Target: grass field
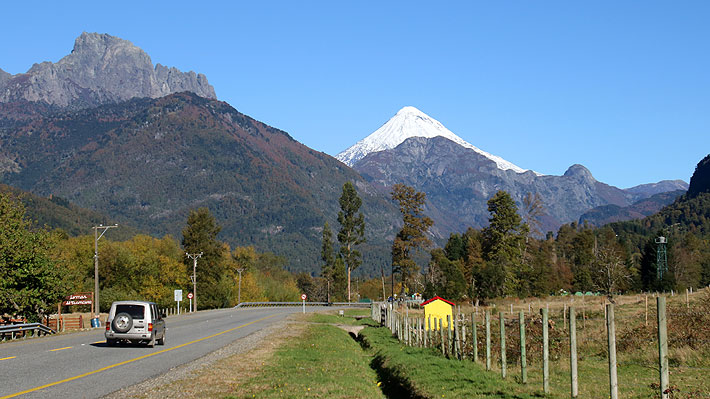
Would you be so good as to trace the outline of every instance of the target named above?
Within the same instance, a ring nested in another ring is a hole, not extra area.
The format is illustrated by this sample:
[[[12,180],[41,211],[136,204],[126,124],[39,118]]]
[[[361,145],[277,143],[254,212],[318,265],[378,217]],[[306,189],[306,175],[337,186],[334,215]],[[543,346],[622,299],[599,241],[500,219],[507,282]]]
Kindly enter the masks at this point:
[[[303,334],[280,348],[267,365],[263,366],[258,374],[241,385],[236,393],[229,398],[303,398],[307,397],[320,398],[383,398],[375,371],[370,366],[371,358],[346,331],[330,324],[357,325],[366,323],[350,317],[340,317],[333,315],[316,314],[310,317],[308,326]]]

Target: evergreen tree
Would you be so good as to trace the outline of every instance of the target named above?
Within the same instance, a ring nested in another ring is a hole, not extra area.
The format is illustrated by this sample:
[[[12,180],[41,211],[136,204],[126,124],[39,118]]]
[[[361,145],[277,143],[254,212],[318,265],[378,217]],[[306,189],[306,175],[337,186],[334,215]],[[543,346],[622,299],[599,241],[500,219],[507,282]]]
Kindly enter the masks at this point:
[[[394,271],[400,274],[402,285],[400,293],[404,294],[407,290],[407,284],[411,276],[418,271],[418,266],[412,258],[413,251],[430,246],[431,242],[426,235],[427,231],[434,223],[432,219],[423,214],[423,210],[426,200],[426,193],[418,192],[411,187],[401,184],[395,184],[391,195],[393,200],[397,202],[400,212],[403,217],[403,226],[396,236],[392,248],[392,263]]]
[[[498,191],[488,202],[488,209],[491,215],[489,226],[483,230],[483,249],[484,257],[487,262],[487,274],[490,279],[488,295],[496,296],[507,295],[515,295],[520,279],[523,266],[523,248],[528,231],[527,225],[523,224],[520,216],[517,212],[517,207],[510,194],[504,191]]]
[[[465,294],[466,286],[466,282],[460,266],[461,260],[450,260],[442,249],[438,248],[431,251],[431,260],[429,266],[429,275],[427,287],[425,295],[430,298],[437,295],[450,300],[458,300]]]
[[[217,240],[217,236],[221,230],[215,219],[207,208],[202,207],[196,210],[191,211],[188,217],[186,226],[182,232],[183,236],[182,245],[186,253],[193,254],[203,253],[197,263],[197,281],[198,289],[197,296],[200,308],[217,308],[229,303],[232,294],[225,284],[219,282],[226,271],[225,262],[223,258],[225,249],[222,243]],[[193,261],[186,256],[184,262],[188,269],[189,274],[192,275]]]
[[[338,221],[341,227],[337,237],[340,244],[340,253],[347,272],[347,297],[349,302],[351,299],[351,272],[361,265],[361,253],[355,248],[364,242],[365,223],[363,214],[358,212],[362,204],[362,200],[358,196],[354,186],[351,182],[346,182],[343,187],[342,195],[339,200],[341,210],[338,214]]]

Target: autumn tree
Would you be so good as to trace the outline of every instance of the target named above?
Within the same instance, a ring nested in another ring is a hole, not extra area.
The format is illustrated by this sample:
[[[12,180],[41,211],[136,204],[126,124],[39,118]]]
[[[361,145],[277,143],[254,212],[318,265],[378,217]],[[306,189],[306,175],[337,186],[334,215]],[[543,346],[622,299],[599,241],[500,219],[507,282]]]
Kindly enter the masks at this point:
[[[347,272],[347,300],[351,301],[351,272],[361,265],[361,253],[356,249],[358,245],[365,242],[365,228],[364,215],[359,212],[362,202],[357,193],[354,186],[351,182],[346,182],[343,186],[342,194],[339,200],[340,208],[337,219],[341,227],[337,237],[340,244],[340,254]]]
[[[21,316],[25,316],[30,322],[38,322],[43,315],[48,313],[61,297],[65,294],[58,271],[48,254],[53,242],[48,232],[43,230],[31,231],[30,223],[25,217],[25,209],[20,201],[5,194],[0,194],[0,317],[4,314]]]
[[[403,226],[396,236],[392,248],[392,263],[394,271],[400,274],[402,286],[402,295],[406,292],[410,277],[418,271],[418,266],[412,257],[414,251],[430,246],[431,242],[427,236],[428,229],[433,225],[434,221],[423,213],[423,208],[426,202],[426,193],[418,192],[411,187],[401,184],[395,184],[391,194],[392,199],[397,203],[403,218]]]

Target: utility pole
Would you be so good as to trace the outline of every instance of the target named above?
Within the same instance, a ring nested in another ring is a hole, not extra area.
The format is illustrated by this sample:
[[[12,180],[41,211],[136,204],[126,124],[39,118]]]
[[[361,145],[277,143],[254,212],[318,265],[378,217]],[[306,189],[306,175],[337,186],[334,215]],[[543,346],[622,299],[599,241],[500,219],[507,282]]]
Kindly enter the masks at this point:
[[[99,284],[98,261],[98,242],[100,238],[104,235],[109,228],[114,228],[118,226],[117,224],[110,226],[104,226],[102,224],[93,227],[95,234],[95,250],[94,254],[95,278],[95,289],[94,293],[95,297],[95,303],[94,310],[95,308],[95,313],[94,317],[98,320],[100,315],[99,298]],[[98,233],[99,230],[102,230],[101,234]]]
[[[198,254],[192,254],[186,253],[186,256],[191,259],[193,259],[193,274],[192,278],[193,284],[193,312],[197,312],[197,302],[196,283],[197,279],[196,278],[196,273],[197,259],[201,257],[203,255],[203,251]]]
[[[241,303],[241,289],[242,273],[244,270],[244,268],[240,268],[236,270],[239,274],[239,278],[238,293],[238,304]]]

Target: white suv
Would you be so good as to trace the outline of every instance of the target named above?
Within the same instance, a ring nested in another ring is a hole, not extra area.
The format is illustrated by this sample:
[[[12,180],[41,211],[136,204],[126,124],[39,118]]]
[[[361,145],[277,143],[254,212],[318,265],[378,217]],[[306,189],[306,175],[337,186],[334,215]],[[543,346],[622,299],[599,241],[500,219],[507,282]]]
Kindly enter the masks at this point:
[[[156,342],[160,345],[164,345],[166,331],[165,322],[155,303],[139,301],[117,301],[112,304],[106,324],[106,329],[105,333],[106,341],[109,346],[114,346],[120,341],[127,341],[136,343],[141,342],[147,343],[149,347],[154,347]]]

